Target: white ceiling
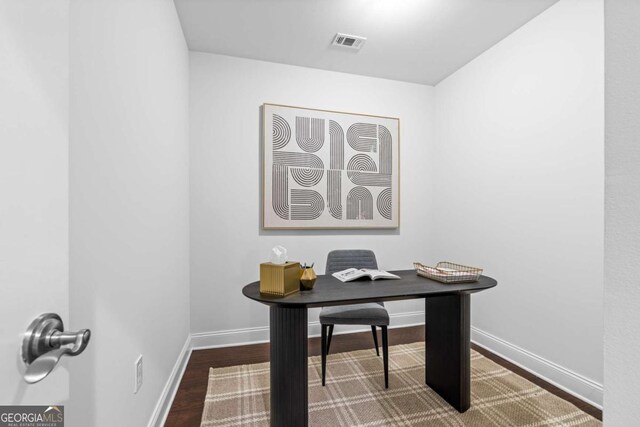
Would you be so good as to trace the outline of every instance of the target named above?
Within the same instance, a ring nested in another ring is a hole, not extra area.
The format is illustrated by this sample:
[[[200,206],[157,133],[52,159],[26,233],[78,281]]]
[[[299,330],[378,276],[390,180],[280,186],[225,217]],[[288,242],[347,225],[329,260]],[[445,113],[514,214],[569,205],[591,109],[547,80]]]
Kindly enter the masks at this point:
[[[449,75],[559,0],[175,0],[177,8],[189,48],[193,50],[328,70],[434,85]],[[336,32],[365,36],[368,40],[360,51],[330,46]]]

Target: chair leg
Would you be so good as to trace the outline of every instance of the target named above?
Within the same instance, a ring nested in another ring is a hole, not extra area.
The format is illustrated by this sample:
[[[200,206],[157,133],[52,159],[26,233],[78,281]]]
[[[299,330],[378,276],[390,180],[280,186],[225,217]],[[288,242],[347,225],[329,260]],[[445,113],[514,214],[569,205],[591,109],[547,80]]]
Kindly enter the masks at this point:
[[[378,340],[377,336],[376,327],[375,325],[371,325],[372,333],[377,356],[380,356],[379,351],[378,344]]]
[[[382,326],[382,335],[383,355],[384,371],[385,389],[389,388],[388,387],[388,343],[387,326]]]
[[[326,364],[327,348],[327,329],[328,325],[321,324],[321,348],[322,382],[322,386],[325,386]]]
[[[328,356],[330,347],[334,327],[334,325],[332,324],[330,325],[328,325],[328,330],[329,328],[328,335],[328,339],[326,349],[326,353]]]

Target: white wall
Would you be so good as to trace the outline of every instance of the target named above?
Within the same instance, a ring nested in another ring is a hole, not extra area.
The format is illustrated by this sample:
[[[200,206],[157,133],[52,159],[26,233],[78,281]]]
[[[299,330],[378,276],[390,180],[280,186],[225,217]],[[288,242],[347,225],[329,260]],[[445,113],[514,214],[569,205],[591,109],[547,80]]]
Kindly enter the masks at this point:
[[[188,52],[172,0],[106,1],[77,0],[71,2],[70,21],[71,88],[70,191],[70,261],[71,315],[75,324],[93,329],[92,342],[72,371],[71,404],[67,411],[71,426],[144,426],[149,421],[189,333],[188,207]],[[134,362],[140,353],[144,355],[144,385],[134,396]]]
[[[21,379],[24,368],[20,355],[21,337],[31,321],[43,312],[58,312],[68,326],[68,121],[69,117],[68,94],[69,87],[68,68],[68,16],[69,4],[67,0],[40,0],[36,1],[0,1],[0,405],[19,404],[64,404],[68,397],[67,360],[43,382],[29,386]]]
[[[433,87],[201,53],[192,52],[190,69],[191,102],[191,327],[193,332],[214,332],[212,336],[196,343],[217,344],[268,338],[268,308],[242,297],[241,290],[244,285],[259,278],[258,263],[268,261],[271,247],[280,244],[288,248],[290,259],[316,263],[316,271],[324,272],[327,252],[340,248],[369,248],[375,251],[381,269],[408,269],[414,260],[428,260],[430,243],[425,240],[432,205],[426,189],[430,148],[433,141]],[[401,117],[401,225],[399,230],[371,231],[263,231],[260,226],[260,106],[265,102],[397,117]],[[424,305],[419,301],[388,303],[391,313],[415,313],[393,319],[391,324],[405,321],[421,321]],[[310,321],[317,320],[317,309],[310,314]],[[244,328],[259,328],[243,331],[237,331]],[[219,334],[231,330],[236,333]]]
[[[435,217],[429,242],[437,249],[438,258],[458,260],[484,267],[487,274],[498,279],[499,287],[474,297],[472,322],[474,340],[598,404],[602,400],[603,268],[603,154],[604,123],[603,0],[562,0],[438,85],[436,89],[436,145],[429,163],[433,169]]]
[[[640,86],[638,78],[640,74],[640,26],[640,2],[633,0],[605,0],[606,81],[605,216],[605,363],[604,371],[606,385],[604,399],[605,405],[604,420],[607,427],[624,427],[638,424],[640,417],[640,407],[637,400],[640,395],[640,367],[637,362],[640,355],[640,261],[640,220],[638,214],[640,210],[640,119]]]

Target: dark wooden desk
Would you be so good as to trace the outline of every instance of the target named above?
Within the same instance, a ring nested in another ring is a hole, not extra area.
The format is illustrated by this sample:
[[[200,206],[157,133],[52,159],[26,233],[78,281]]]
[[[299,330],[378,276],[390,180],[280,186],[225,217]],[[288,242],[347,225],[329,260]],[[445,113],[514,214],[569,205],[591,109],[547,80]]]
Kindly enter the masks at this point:
[[[260,295],[258,281],[243,287],[243,293],[246,297],[270,306],[270,359],[271,381],[271,426],[308,426],[308,397],[307,348],[308,308],[379,301],[388,301],[425,298],[426,350],[426,384],[435,391],[460,412],[464,412],[470,407],[470,294],[494,287],[497,281],[483,275],[477,283],[446,285],[416,275],[414,270],[393,271],[402,280],[359,281],[343,283],[331,276],[319,276],[313,290],[300,292],[283,298]]]

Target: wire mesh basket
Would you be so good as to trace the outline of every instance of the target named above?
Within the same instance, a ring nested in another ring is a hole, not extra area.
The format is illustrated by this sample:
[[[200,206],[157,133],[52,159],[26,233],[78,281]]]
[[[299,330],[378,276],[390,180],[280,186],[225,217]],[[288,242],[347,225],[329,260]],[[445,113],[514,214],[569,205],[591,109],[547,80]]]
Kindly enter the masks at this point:
[[[447,284],[474,282],[478,280],[484,269],[448,262],[440,262],[434,267],[424,265],[418,262],[414,262],[414,267],[418,275]]]

